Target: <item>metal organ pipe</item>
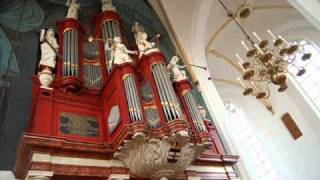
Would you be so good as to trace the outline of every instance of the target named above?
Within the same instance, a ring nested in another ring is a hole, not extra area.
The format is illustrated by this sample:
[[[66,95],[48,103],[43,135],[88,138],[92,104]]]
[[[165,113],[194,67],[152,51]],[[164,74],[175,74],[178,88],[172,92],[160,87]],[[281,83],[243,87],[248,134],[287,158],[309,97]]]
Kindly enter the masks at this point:
[[[161,103],[166,117],[166,119],[170,121],[172,119],[168,117],[170,113],[168,109],[166,100],[162,90],[164,88],[161,85],[158,73],[156,69],[156,65],[155,64],[152,68],[153,77],[154,77],[158,91],[160,98]]]
[[[131,121],[135,122],[138,121],[142,121],[143,119],[141,106],[140,101],[136,87],[135,82],[134,76],[133,75],[129,75],[124,78],[124,80],[125,90],[128,104],[129,110],[130,117]]]
[[[124,83],[126,95],[127,100],[128,104],[129,112],[130,119],[133,119],[134,115],[133,114],[133,107],[131,97],[129,93],[129,89],[128,84],[126,79],[124,79]]]
[[[171,99],[172,105],[170,106],[173,106],[174,111],[172,112],[175,112],[176,118],[180,118],[181,116],[181,112],[177,98],[172,86],[172,84],[169,78],[168,74],[166,70],[166,68],[163,64],[161,67],[160,65],[160,69],[162,73],[161,73],[163,76],[165,81],[168,88],[168,92]]]
[[[162,75],[160,68],[161,64],[157,64],[155,70],[157,71],[160,81],[161,86],[162,84],[162,89],[165,99],[166,104],[168,109],[168,113],[170,118],[169,120],[171,120],[175,119],[174,110],[172,107],[172,103],[173,104],[171,97],[170,99],[170,93],[169,95],[168,89],[165,83],[165,80]]]
[[[62,72],[62,76],[78,76],[78,67],[79,59],[78,52],[79,54],[78,39],[78,34],[77,30],[73,29],[67,29],[63,34],[63,55]]]
[[[131,76],[128,76],[126,82],[127,83],[129,88],[127,89],[129,89],[129,93],[131,98],[131,101],[133,109],[134,116],[134,120],[137,121],[139,117],[138,118],[137,108],[137,104],[136,104],[134,95],[133,88],[134,88],[131,83]]]
[[[67,56],[66,51],[66,46],[67,48],[66,44],[67,44],[66,38],[67,40],[67,35],[66,34],[68,33],[64,33],[63,40],[63,56],[62,71],[62,76],[66,76],[66,71],[65,60],[67,59],[66,56]]]
[[[75,53],[72,52],[75,52],[75,39],[76,39],[74,35],[76,34],[72,33],[71,32],[71,36],[70,49],[70,56],[71,54],[70,62],[71,60],[70,65],[70,69],[71,73],[70,71],[71,76],[74,76],[74,72],[75,58]]]
[[[71,30],[66,31],[68,32],[67,34],[68,36],[67,49],[66,48],[67,52],[67,56],[68,54],[67,59],[67,67],[66,65],[67,71],[67,76],[70,76],[71,74],[70,66],[71,64],[71,53],[72,53],[70,49],[71,43]]]
[[[193,121],[197,131],[200,132],[202,132],[206,130],[206,129],[201,116],[196,104],[196,103],[192,94],[190,90],[183,95],[183,97],[185,100],[187,105]]]
[[[75,48],[75,57],[74,62],[75,60],[74,67],[74,76],[78,77],[78,69],[79,59],[78,54],[79,56],[78,52],[79,53],[78,43],[77,32],[75,34],[75,44],[74,42]]]
[[[102,31],[102,37],[104,41],[104,47],[105,49],[107,49],[112,45],[110,41],[108,40],[115,38],[113,37],[117,36],[121,37],[120,30],[120,28],[119,23],[113,20],[108,20],[110,21],[105,21],[101,27],[102,28],[101,33]],[[107,66],[109,61],[110,61],[111,55],[110,51],[105,51],[105,59],[107,64]],[[110,70],[112,69],[108,69],[109,66],[108,65],[107,67],[108,72],[112,71]],[[106,46],[107,44],[107,47],[105,47]]]
[[[154,64],[152,68],[152,72],[154,77],[156,81],[157,88],[160,95],[160,99],[164,102],[163,107],[165,111],[167,118],[168,122],[169,121],[176,119],[181,118],[181,110],[176,95],[174,91],[170,80],[164,64]]]
[[[189,111],[190,112],[193,123],[197,131],[200,132],[199,125],[197,121],[195,120],[197,119],[194,111],[194,107],[193,109],[191,105],[192,104],[188,95],[185,95],[185,98]]]
[[[137,113],[139,121],[140,120],[142,120],[142,116],[141,112],[142,113],[141,109],[140,100],[139,98],[137,89],[135,83],[134,76],[130,76],[131,80],[130,78],[130,83],[132,87],[134,97],[134,101],[136,105],[137,109]]]

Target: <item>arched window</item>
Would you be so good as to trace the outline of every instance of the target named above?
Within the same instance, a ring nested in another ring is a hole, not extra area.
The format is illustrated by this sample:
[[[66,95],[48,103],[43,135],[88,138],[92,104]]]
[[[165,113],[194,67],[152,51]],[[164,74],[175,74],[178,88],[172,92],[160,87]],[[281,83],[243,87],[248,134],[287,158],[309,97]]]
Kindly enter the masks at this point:
[[[300,40],[302,41],[297,41],[293,43],[298,43],[303,46],[304,50],[308,52],[312,53],[311,59],[305,62],[298,59],[297,60],[297,62],[301,64],[298,65],[304,65],[306,70],[306,73],[302,76],[294,76],[295,81],[299,86],[301,90],[305,93],[310,101],[314,104],[317,109],[318,112],[320,112],[320,53],[318,47],[317,47],[311,43],[304,40]],[[295,68],[291,68],[289,69],[291,73],[295,73]],[[298,54],[298,58],[301,58],[302,54]]]
[[[232,138],[236,147],[240,154],[240,158],[244,165],[247,172],[252,179],[265,180],[276,180],[280,179],[277,173],[273,167],[264,150],[261,143],[260,143],[256,134],[247,116],[243,110],[232,102],[225,103],[226,108],[230,115],[230,118],[226,124]]]

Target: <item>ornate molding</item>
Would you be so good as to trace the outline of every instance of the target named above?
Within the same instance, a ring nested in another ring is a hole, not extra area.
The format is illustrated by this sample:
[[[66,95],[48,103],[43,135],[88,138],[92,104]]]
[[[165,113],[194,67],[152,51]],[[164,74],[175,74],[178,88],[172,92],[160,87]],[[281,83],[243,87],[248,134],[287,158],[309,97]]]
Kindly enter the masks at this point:
[[[210,147],[210,143],[197,144],[193,144],[189,142],[189,137],[187,131],[180,131],[175,133],[169,137],[167,136],[161,139],[151,138],[142,133],[137,133],[133,136],[131,140],[127,140],[124,145],[119,147],[117,152],[114,155],[114,157],[122,161],[127,168],[132,172],[137,175],[143,177],[151,177],[153,178],[170,177],[182,172],[206,149]]]
[[[25,179],[28,180],[50,180],[54,173],[50,171],[42,171],[30,170],[30,172],[29,170]]]

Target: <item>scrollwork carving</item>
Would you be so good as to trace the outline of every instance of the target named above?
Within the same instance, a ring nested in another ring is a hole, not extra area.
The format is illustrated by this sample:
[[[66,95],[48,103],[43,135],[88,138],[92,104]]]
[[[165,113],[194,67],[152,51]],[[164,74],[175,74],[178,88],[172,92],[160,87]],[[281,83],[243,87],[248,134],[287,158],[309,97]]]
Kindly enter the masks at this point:
[[[184,171],[191,162],[209,146],[205,144],[197,144],[195,145],[189,142],[188,135],[184,132],[179,132],[171,136],[160,139],[151,138],[141,133],[134,135],[131,141],[128,141],[125,145],[120,147],[113,157],[123,161],[126,167],[130,169],[130,171],[142,177],[149,177],[156,178],[167,177],[171,177],[180,172]],[[168,157],[171,147],[174,142],[178,142],[181,148],[176,162],[173,163],[168,161]]]

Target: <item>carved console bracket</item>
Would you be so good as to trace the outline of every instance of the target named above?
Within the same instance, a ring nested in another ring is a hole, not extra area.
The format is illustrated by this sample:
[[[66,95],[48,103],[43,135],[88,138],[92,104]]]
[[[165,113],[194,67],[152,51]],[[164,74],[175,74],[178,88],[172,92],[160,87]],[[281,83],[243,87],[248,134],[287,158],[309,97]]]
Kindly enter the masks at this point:
[[[141,177],[149,177],[156,178],[167,177],[171,177],[179,173],[184,171],[204,150],[208,149],[212,145],[209,143],[202,143],[196,144],[190,143],[188,133],[185,131],[180,131],[169,136],[171,137],[166,136],[161,139],[153,138],[149,137],[142,133],[138,133],[134,134],[130,140],[126,140],[123,146],[120,146],[115,154],[114,152],[114,157],[122,161],[127,168],[132,172],[137,175]]]

